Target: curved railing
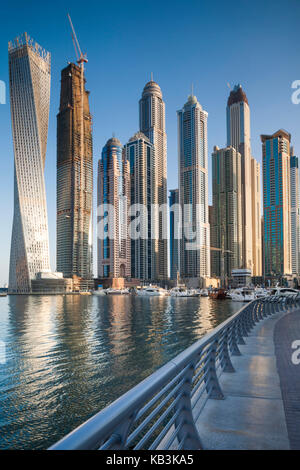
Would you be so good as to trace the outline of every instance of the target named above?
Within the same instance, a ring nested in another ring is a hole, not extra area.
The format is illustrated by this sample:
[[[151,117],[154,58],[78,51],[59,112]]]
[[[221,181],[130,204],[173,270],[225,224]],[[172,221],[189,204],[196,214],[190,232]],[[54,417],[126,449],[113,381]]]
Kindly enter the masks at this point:
[[[222,372],[235,372],[230,356],[240,355],[239,345],[245,344],[244,340],[257,322],[279,311],[293,309],[300,297],[288,298],[273,296],[256,300],[248,304],[239,311],[137,385],[50,448],[55,450],[64,449],[98,449],[102,450],[117,449],[184,449],[193,450],[202,448],[201,439],[196,427],[196,423],[208,399],[222,400],[224,397],[218,379]]]

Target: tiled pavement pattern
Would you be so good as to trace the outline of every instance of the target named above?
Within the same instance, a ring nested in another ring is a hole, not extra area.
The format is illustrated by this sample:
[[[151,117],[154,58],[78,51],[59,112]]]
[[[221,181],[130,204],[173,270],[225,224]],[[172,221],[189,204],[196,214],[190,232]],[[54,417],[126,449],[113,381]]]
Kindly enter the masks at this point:
[[[300,340],[300,310],[286,315],[275,324],[274,335],[275,351],[282,395],[288,433],[290,444],[290,448],[300,450],[300,364],[293,364],[292,359],[292,355],[295,350],[291,346],[295,340]]]
[[[196,424],[204,449],[284,450],[292,448],[299,448],[300,426],[299,420],[300,408],[300,382],[299,378],[300,366],[297,371],[291,369],[291,351],[290,346],[291,338],[300,338],[300,325],[298,320],[298,334],[295,327],[285,319],[287,313],[278,313],[257,323],[247,338],[245,338],[246,344],[239,347],[242,355],[231,357],[236,373],[223,373],[220,378],[220,384],[224,394],[225,400],[208,400]],[[277,368],[274,341],[274,330],[276,326],[276,338],[282,334],[282,340],[277,348],[278,352],[277,357],[281,357],[280,375],[287,373],[282,392]],[[288,435],[282,393],[287,404],[288,416],[290,430]],[[294,438],[290,444],[289,435]],[[287,332],[284,331],[287,325]],[[296,421],[298,418],[298,428]]]

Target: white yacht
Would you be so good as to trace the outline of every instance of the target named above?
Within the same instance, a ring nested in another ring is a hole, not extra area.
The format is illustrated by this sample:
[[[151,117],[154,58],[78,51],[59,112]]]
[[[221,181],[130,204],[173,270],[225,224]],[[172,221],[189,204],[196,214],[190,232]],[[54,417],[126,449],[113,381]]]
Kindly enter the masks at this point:
[[[170,290],[170,295],[173,297],[189,297],[189,291],[186,289],[182,287],[175,287]]]
[[[256,287],[254,292],[256,299],[265,297],[269,295],[270,295],[269,291],[268,291],[264,288],[260,287]]]
[[[300,295],[300,291],[292,288],[288,288],[284,287],[283,288],[277,287],[273,289],[271,289],[270,294],[271,295],[279,296],[284,297],[295,297],[296,295]]]
[[[121,295],[130,294],[129,289],[121,289],[110,288],[106,289],[106,294],[109,295]]]
[[[148,286],[150,287],[142,288],[137,290],[137,294],[138,296],[147,297],[160,296],[164,296],[168,295],[168,292],[166,290],[159,287],[152,286]]]
[[[106,295],[106,291],[103,289],[100,289],[93,291],[93,295],[101,296],[105,296]]]
[[[233,301],[246,302],[250,302],[256,298],[255,295],[254,290],[250,289],[243,287],[245,288],[239,288],[234,290],[230,292],[230,297]]]
[[[207,297],[208,297],[208,290],[206,289],[201,289],[200,292],[200,296]]]

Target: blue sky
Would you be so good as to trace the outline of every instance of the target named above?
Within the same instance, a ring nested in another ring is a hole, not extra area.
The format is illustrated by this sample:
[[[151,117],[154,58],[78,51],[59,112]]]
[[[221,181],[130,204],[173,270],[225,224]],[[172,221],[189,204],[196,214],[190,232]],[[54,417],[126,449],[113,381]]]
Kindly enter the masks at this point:
[[[239,0],[216,1],[200,0],[170,0],[84,1],[21,2],[17,0],[1,5],[0,51],[0,80],[6,81],[8,98],[8,75],[7,42],[25,31],[52,54],[52,76],[50,118],[45,176],[46,182],[52,268],[55,269],[56,141],[56,116],[59,104],[60,70],[75,58],[67,16],[70,12],[83,52],[87,52],[89,61],[86,72],[87,88],[91,91],[90,102],[93,121],[94,165],[95,170],[103,145],[113,132],[124,144],[138,129],[138,103],[144,84],[149,80],[151,71],[161,87],[166,105],[166,125],[168,140],[168,189],[177,187],[177,129],[176,110],[182,107],[194,82],[194,91],[203,107],[208,113],[209,162],[213,145],[224,146],[226,142],[226,103],[229,92],[227,84],[241,83],[247,94],[251,111],[251,138],[253,155],[261,162],[260,134],[273,132],[283,127],[291,132],[296,154],[300,155],[300,106],[291,103],[291,83],[300,78],[300,45],[299,36],[300,0],[277,1]],[[0,285],[7,281],[13,208],[13,155],[9,104],[0,105],[0,144],[1,154],[0,195],[1,222],[0,235]]]

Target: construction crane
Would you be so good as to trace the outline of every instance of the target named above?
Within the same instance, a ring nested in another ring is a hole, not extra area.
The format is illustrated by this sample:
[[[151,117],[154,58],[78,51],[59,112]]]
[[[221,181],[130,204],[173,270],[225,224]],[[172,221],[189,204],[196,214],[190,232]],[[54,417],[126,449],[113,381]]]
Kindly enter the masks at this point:
[[[74,46],[75,52],[77,58],[77,62],[79,63],[82,68],[84,68],[84,63],[88,63],[87,54],[83,54],[81,50],[80,45],[78,41],[76,33],[70,16],[68,12],[68,17],[70,24],[72,32],[72,38]]]
[[[78,65],[79,63],[81,75],[80,88],[80,92],[81,98],[79,102],[80,130],[79,155],[80,157],[80,174],[79,183],[80,201],[78,213],[78,220],[79,256],[79,266],[76,267],[82,277],[84,270],[84,255],[83,251],[84,235],[84,209],[83,205],[85,188],[84,187],[84,180],[85,182],[84,173],[84,63],[88,63],[87,55],[82,53],[80,45],[70,16],[68,12],[68,17],[71,28],[72,34],[72,38]]]

